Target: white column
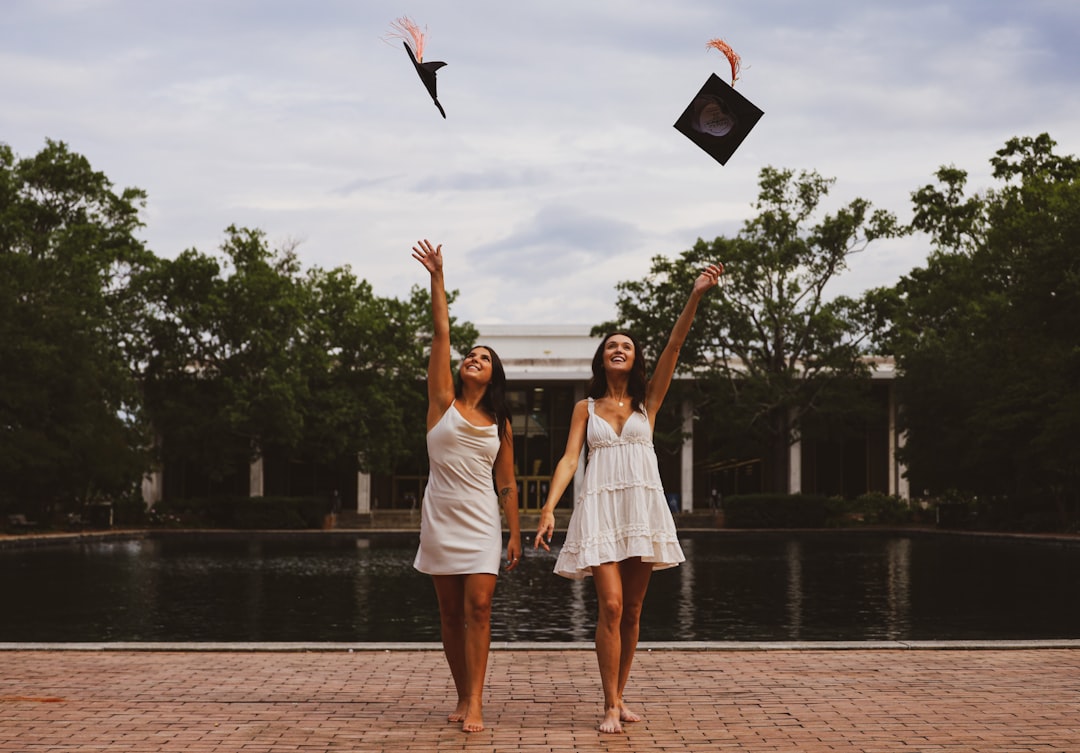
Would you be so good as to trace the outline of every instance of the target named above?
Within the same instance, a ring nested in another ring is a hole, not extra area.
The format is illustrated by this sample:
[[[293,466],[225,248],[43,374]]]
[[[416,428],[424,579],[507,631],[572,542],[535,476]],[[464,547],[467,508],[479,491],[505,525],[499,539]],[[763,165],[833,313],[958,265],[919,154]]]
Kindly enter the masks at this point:
[[[357,489],[356,508],[357,512],[366,514],[371,512],[371,474],[358,471],[357,478]]]
[[[144,474],[141,485],[141,495],[144,503],[148,509],[152,509],[155,504],[163,500],[164,493],[164,487],[163,468],[159,465],[148,473]],[[162,440],[160,435],[155,430],[153,445],[154,449],[160,449]]]
[[[144,475],[141,486],[142,498],[148,509],[153,508],[154,505],[163,499],[163,473],[161,469],[157,469]]]
[[[261,454],[251,461],[249,468],[249,497],[260,497],[264,496],[264,460]]]
[[[684,438],[681,449],[680,458],[680,496],[682,512],[692,512],[694,495],[693,458],[693,406],[689,399],[682,402],[682,430]]]
[[[910,482],[906,475],[907,469],[906,464],[894,459],[892,465],[895,465],[897,480],[895,494],[902,499],[910,501]],[[900,432],[897,438],[897,448],[902,449],[906,444],[906,432]]]
[[[889,468],[888,491],[890,495],[894,495],[906,500],[910,500],[910,484],[905,475],[907,470],[905,465],[897,460],[897,451],[906,445],[906,432],[898,432],[898,408],[895,398],[895,386],[890,384],[889,393],[889,432]]]

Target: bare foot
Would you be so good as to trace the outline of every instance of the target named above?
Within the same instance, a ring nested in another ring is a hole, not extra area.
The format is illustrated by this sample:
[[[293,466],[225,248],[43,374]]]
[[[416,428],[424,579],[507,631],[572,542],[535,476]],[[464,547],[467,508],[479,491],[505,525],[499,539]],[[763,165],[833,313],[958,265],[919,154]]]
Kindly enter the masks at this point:
[[[478,732],[485,730],[482,715],[482,710],[475,706],[470,706],[462,724],[462,730],[467,733]]]
[[[468,701],[464,699],[459,700],[456,709],[446,718],[450,722],[459,723],[465,720],[469,705]]]
[[[633,723],[642,721],[643,717],[624,706],[620,705],[619,710],[619,717],[622,722]]]
[[[620,721],[620,711],[619,707],[611,707],[606,710],[605,717],[598,728],[600,732],[609,733],[622,733],[622,727]]]

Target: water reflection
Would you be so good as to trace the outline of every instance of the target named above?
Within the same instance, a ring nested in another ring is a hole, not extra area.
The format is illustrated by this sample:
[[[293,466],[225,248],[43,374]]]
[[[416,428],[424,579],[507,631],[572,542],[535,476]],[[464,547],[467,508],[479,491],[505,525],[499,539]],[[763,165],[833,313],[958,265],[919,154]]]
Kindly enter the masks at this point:
[[[694,589],[695,579],[695,541],[688,539],[681,542],[686,560],[680,566],[681,570],[679,580],[680,584],[678,605],[680,630],[677,635],[673,636],[673,640],[688,640],[687,636],[691,635],[695,627]]]
[[[864,532],[747,534],[725,532],[684,537],[687,560],[681,567],[654,573],[643,616],[641,639],[648,641],[1080,638],[1080,545],[1037,544],[950,536],[894,536]],[[5,598],[0,624],[0,641],[438,641],[438,612],[431,580],[412,569],[415,536],[176,536],[43,549],[0,550],[0,582]],[[557,553],[531,550],[516,572],[500,577],[493,613],[494,641],[592,641],[597,602],[591,581],[567,581],[551,574]]]
[[[888,600],[887,621],[885,634],[888,639],[901,639],[909,629],[910,595],[911,539],[893,539],[886,543],[887,571],[886,577]]]
[[[789,540],[785,546],[785,560],[787,568],[787,586],[786,591],[788,638],[792,640],[797,640],[801,638],[802,616],[803,612],[802,593],[803,586],[802,577],[802,550],[799,540]]]

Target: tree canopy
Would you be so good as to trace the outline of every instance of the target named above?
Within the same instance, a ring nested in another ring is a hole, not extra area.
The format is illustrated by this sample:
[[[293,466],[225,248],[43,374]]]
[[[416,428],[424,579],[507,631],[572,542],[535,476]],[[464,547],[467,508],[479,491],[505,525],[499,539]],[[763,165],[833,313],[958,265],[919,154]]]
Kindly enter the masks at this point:
[[[128,367],[132,349],[130,321],[141,305],[131,282],[153,258],[135,236],[146,195],[136,189],[115,190],[110,181],[62,143],[51,141],[34,157],[18,159],[9,147],[0,143],[0,365],[0,498],[20,499],[45,508],[66,499],[86,501],[105,495],[123,494],[138,484],[145,461],[145,435],[137,384]]]
[[[220,478],[233,471],[238,457],[245,462],[272,448],[303,462],[326,463],[351,455],[367,470],[389,470],[400,456],[416,448],[418,431],[422,448],[422,420],[412,422],[423,401],[423,390],[409,388],[422,381],[425,363],[423,334],[430,325],[428,293],[415,286],[408,301],[380,297],[348,268],[301,270],[293,249],[270,249],[261,231],[230,227],[219,258],[190,249],[173,260],[159,260],[142,281],[157,307],[148,321],[143,375],[149,415],[169,457],[188,459]],[[455,324],[453,334],[458,344],[475,335],[472,328]]]
[[[966,171],[942,166],[934,182],[912,193],[913,219],[908,227],[860,197],[829,213],[824,204],[834,180],[809,172],[763,168],[754,213],[736,236],[699,241],[676,257],[655,256],[647,278],[618,282],[617,320],[594,328],[594,335],[616,328],[633,330],[649,356],[658,354],[700,268],[709,261],[725,263],[724,283],[703,300],[679,361],[692,380],[699,425],[721,460],[763,457],[767,490],[788,491],[790,445],[819,431],[836,432],[861,411],[869,353],[895,356],[900,373],[896,383],[911,489],[936,496],[952,490],[1022,506],[1051,499],[1059,517],[1075,516],[1080,500],[1080,191],[1080,159],[1055,154],[1053,140],[1046,134],[1009,140],[990,161],[996,186],[969,195]],[[231,226],[213,254],[190,248],[172,259],[159,258],[137,238],[146,194],[135,188],[119,189],[61,142],[48,141],[39,154],[21,159],[0,143],[0,506],[16,500],[45,507],[134,493],[144,473],[163,458],[196,465],[211,479],[227,480],[254,457],[271,451],[305,464],[348,462],[369,471],[391,471],[406,458],[423,457],[423,377],[430,331],[430,294],[416,285],[406,300],[380,297],[348,267],[304,269],[293,247],[271,248],[262,230]],[[830,295],[829,284],[873,241],[909,232],[925,234],[932,249],[925,265],[859,299]],[[461,352],[477,335],[471,324],[452,321],[452,341]],[[676,447],[679,428],[667,438]]]
[[[1029,505],[1036,500],[1054,500],[1062,516],[1080,492],[1080,309],[1080,160],[1054,153],[1055,142],[1046,133],[1035,138],[1012,138],[990,161],[999,186],[967,196],[967,172],[951,165],[936,172],[937,181],[913,193],[915,211],[912,228],[928,234],[934,247],[925,267],[914,269],[895,286],[870,292],[866,298],[879,313],[878,348],[894,354],[901,369],[898,387],[908,444],[902,452],[915,491],[938,495],[950,490]]]
[[[815,173],[766,168],[761,171],[754,216],[734,239],[719,237],[710,242],[702,240],[673,260],[658,254],[646,279],[618,282],[617,320],[597,327],[594,334],[616,327],[633,329],[649,353],[658,354],[697,274],[706,262],[722,261],[726,268],[721,287],[704,298],[680,358],[680,369],[697,373],[706,387],[698,402],[699,414],[711,418],[698,426],[724,426],[729,435],[740,437],[744,452],[753,447],[765,455],[768,487],[774,491],[788,491],[788,448],[799,436],[808,417],[825,409],[840,410],[839,395],[850,395],[866,372],[860,345],[865,337],[859,305],[846,297],[827,297],[826,285],[845,269],[850,256],[865,249],[875,239],[893,236],[901,232],[894,216],[862,199],[853,200],[833,213],[822,215],[821,205],[834,181]]]
[[[0,364],[0,502],[42,503],[79,502],[136,492],[144,474],[164,458],[199,468],[199,475],[222,482],[257,455],[271,450],[304,463],[335,463],[347,458],[358,469],[389,471],[401,458],[423,453],[425,348],[430,336],[430,294],[417,285],[406,300],[380,297],[347,267],[303,269],[293,248],[272,249],[261,230],[230,226],[218,254],[189,249],[172,259],[158,258],[136,238],[146,194],[136,189],[114,190],[109,180],[61,143],[50,141],[36,157],[17,159],[10,148],[0,144]],[[461,349],[475,337],[474,327],[452,320],[452,340]]]

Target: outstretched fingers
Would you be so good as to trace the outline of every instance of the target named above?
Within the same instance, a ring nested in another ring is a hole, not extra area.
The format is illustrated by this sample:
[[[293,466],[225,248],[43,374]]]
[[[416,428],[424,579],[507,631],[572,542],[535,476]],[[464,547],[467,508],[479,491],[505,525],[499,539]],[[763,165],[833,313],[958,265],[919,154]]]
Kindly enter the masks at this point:
[[[426,239],[418,242],[418,245],[412,247],[412,256],[423,264],[426,269],[430,272],[435,272],[442,268],[441,244],[435,245]]]

